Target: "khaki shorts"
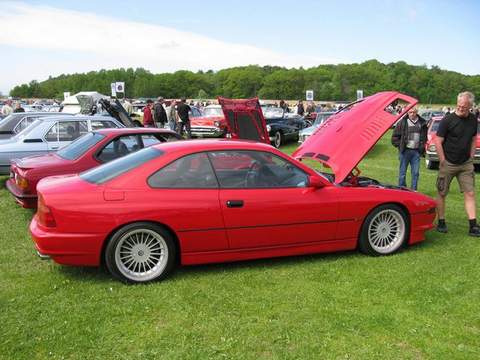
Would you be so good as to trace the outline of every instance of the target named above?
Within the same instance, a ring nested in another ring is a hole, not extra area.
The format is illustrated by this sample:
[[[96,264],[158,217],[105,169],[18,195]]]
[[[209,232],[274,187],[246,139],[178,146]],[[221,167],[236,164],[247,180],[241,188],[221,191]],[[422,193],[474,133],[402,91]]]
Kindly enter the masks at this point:
[[[450,185],[453,178],[456,177],[460,188],[461,192],[473,192],[475,188],[475,177],[473,160],[469,158],[465,163],[457,165],[458,164],[453,164],[445,160],[445,162],[440,166],[437,181],[437,187],[438,193],[442,196],[446,196],[449,190]]]

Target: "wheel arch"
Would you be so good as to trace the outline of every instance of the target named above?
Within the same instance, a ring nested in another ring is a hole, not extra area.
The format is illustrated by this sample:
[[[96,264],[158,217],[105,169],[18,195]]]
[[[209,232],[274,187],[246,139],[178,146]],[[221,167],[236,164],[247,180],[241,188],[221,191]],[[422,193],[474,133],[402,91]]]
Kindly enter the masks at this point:
[[[370,214],[378,208],[378,207],[388,205],[393,205],[397,206],[404,211],[404,213],[406,216],[406,221],[407,219],[406,225],[407,229],[406,234],[406,238],[404,242],[404,246],[408,245],[410,239],[411,223],[411,214],[407,207],[402,203],[393,201],[389,202],[386,202],[377,204],[370,209],[365,215],[362,222],[361,226],[359,228],[357,236],[357,250],[360,242],[360,238],[362,234],[362,230],[366,220]]]
[[[181,254],[181,249],[180,242],[177,235],[173,229],[167,225],[163,223],[157,221],[147,220],[135,220],[119,225],[110,231],[110,232],[105,238],[102,244],[100,255],[100,260],[99,262],[101,266],[105,266],[105,253],[107,245],[110,240],[115,233],[122,228],[126,226],[138,223],[148,223],[154,225],[159,226],[166,230],[172,237],[176,248],[176,258],[175,260],[177,265],[180,264]]]

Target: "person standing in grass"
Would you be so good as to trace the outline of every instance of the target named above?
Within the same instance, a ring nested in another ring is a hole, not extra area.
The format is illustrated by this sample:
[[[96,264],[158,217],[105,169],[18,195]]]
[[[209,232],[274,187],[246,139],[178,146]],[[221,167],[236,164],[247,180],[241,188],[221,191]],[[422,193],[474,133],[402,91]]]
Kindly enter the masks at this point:
[[[191,110],[190,106],[186,103],[186,99],[182,98],[179,104],[177,104],[178,123],[177,127],[177,131],[182,137],[185,130],[188,139],[192,138],[191,137],[191,129],[190,124],[189,113]]]
[[[152,113],[153,105],[153,101],[150,99],[148,99],[146,103],[148,103],[147,104],[143,111],[144,115],[143,119],[143,123],[144,127],[156,127],[153,117]]]
[[[438,220],[437,231],[444,233],[448,231],[445,219],[445,205],[446,199],[452,179],[456,176],[461,191],[464,195],[465,208],[469,221],[469,235],[478,237],[480,234],[480,228],[477,224],[476,220],[475,177],[473,159],[475,155],[477,131],[477,120],[471,111],[474,104],[474,95],[470,92],[461,92],[457,98],[457,105],[455,111],[445,116],[441,121],[438,128],[436,137],[434,141],[439,158],[440,166],[437,181],[437,208]]]
[[[411,174],[411,187],[413,190],[417,190],[419,176],[420,158],[425,153],[425,144],[427,140],[427,124],[426,120],[419,116],[417,108],[411,108],[408,112],[408,116],[401,119],[395,128],[392,135],[392,144],[399,149],[399,158],[400,162],[399,167],[399,186],[406,187],[406,174],[408,166],[410,164]]]

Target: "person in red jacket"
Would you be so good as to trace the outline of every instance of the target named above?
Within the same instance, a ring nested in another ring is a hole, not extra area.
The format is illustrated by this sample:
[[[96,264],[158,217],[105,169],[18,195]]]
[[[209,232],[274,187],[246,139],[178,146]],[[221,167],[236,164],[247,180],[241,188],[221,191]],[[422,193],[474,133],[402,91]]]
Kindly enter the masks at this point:
[[[148,101],[147,99],[147,106],[144,108],[143,113],[144,114],[143,119],[143,123],[144,127],[156,127],[152,114],[153,102],[150,98]]]

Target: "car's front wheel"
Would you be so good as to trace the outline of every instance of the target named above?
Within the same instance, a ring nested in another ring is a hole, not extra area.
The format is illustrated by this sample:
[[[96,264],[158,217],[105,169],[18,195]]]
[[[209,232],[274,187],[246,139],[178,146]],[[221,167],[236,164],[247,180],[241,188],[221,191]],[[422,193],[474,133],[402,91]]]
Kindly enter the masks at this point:
[[[385,204],[374,209],[366,218],[362,227],[359,242],[359,247],[360,251],[366,254],[375,256],[392,254],[398,251],[404,244],[408,236],[409,222],[404,210],[397,205],[393,204]]]
[[[125,282],[134,283],[143,283],[165,278],[174,267],[176,254],[176,247],[171,235],[163,228],[154,224],[141,222],[127,225],[115,232],[108,243],[105,252],[105,260],[106,266],[110,273],[117,278]]]
[[[274,145],[277,149],[278,148],[282,145],[283,141],[283,137],[281,132],[280,131],[276,131],[274,135]]]

